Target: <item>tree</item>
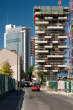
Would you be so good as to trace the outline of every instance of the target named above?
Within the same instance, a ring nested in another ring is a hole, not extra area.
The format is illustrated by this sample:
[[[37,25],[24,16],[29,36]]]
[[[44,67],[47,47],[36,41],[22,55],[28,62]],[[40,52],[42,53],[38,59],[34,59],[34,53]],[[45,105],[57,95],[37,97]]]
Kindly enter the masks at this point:
[[[41,79],[42,82],[43,78],[44,72],[39,70],[37,73],[38,75]]]
[[[8,62],[4,62],[1,66],[0,73],[7,76],[12,77],[12,72],[13,72],[9,63]]]
[[[32,73],[34,69],[34,66],[30,66],[28,70],[29,76],[30,81],[31,81]]]

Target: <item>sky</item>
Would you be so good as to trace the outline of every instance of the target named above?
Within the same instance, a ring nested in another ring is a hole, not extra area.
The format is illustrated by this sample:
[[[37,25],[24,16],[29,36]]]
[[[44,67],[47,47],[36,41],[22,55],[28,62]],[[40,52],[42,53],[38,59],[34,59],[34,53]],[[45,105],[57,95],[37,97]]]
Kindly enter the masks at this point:
[[[4,46],[3,42],[4,38],[3,40],[4,37],[5,27],[6,24],[14,24],[18,26],[19,25],[30,27],[32,29],[31,32],[31,36],[34,36],[34,31],[33,16],[33,7],[36,6],[58,6],[58,0],[0,0],[0,49],[3,48],[3,44]],[[69,6],[69,2],[68,1],[70,0],[62,0],[62,6]]]

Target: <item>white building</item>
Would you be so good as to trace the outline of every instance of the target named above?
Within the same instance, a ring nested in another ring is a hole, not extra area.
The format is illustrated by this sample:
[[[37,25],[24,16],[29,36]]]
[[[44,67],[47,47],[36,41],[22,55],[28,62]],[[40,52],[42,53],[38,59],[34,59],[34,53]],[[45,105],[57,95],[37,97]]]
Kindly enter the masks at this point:
[[[10,24],[5,26],[4,41],[4,48],[7,48],[9,50],[16,50],[17,51],[19,56],[21,56],[23,63],[23,69],[26,74],[28,71],[28,69],[30,65],[30,28],[18,26],[12,25]]]

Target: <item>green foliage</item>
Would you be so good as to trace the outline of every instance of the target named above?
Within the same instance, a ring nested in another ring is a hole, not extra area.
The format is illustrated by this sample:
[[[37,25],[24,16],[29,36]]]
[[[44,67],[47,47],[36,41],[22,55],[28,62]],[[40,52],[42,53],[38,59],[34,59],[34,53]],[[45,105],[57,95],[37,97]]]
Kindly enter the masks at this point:
[[[31,82],[32,79],[32,73],[34,69],[34,66],[30,66],[28,70],[29,78]]]
[[[8,62],[4,62],[1,67],[0,72],[2,74],[7,76],[12,77],[12,71],[11,67]]]
[[[34,69],[34,66],[30,66],[28,70],[29,73],[32,73]]]
[[[39,70],[37,74],[39,75],[37,76],[43,77],[44,73],[44,72]]]
[[[41,82],[43,82],[44,78],[43,79],[44,72],[39,70],[37,73],[40,78],[41,78]]]

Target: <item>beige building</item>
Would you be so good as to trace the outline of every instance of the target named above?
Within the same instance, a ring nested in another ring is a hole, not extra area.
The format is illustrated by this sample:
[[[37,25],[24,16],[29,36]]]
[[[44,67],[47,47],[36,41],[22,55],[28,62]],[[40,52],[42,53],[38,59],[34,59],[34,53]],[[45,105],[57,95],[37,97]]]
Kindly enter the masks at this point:
[[[2,49],[1,51],[0,49],[0,67],[1,69],[1,65],[5,62],[8,62],[10,65],[13,72],[13,77],[16,81],[17,79],[17,56],[16,52],[12,52],[12,51],[6,49]],[[18,56],[18,81],[20,81],[20,75],[21,77],[20,70],[20,56]]]

